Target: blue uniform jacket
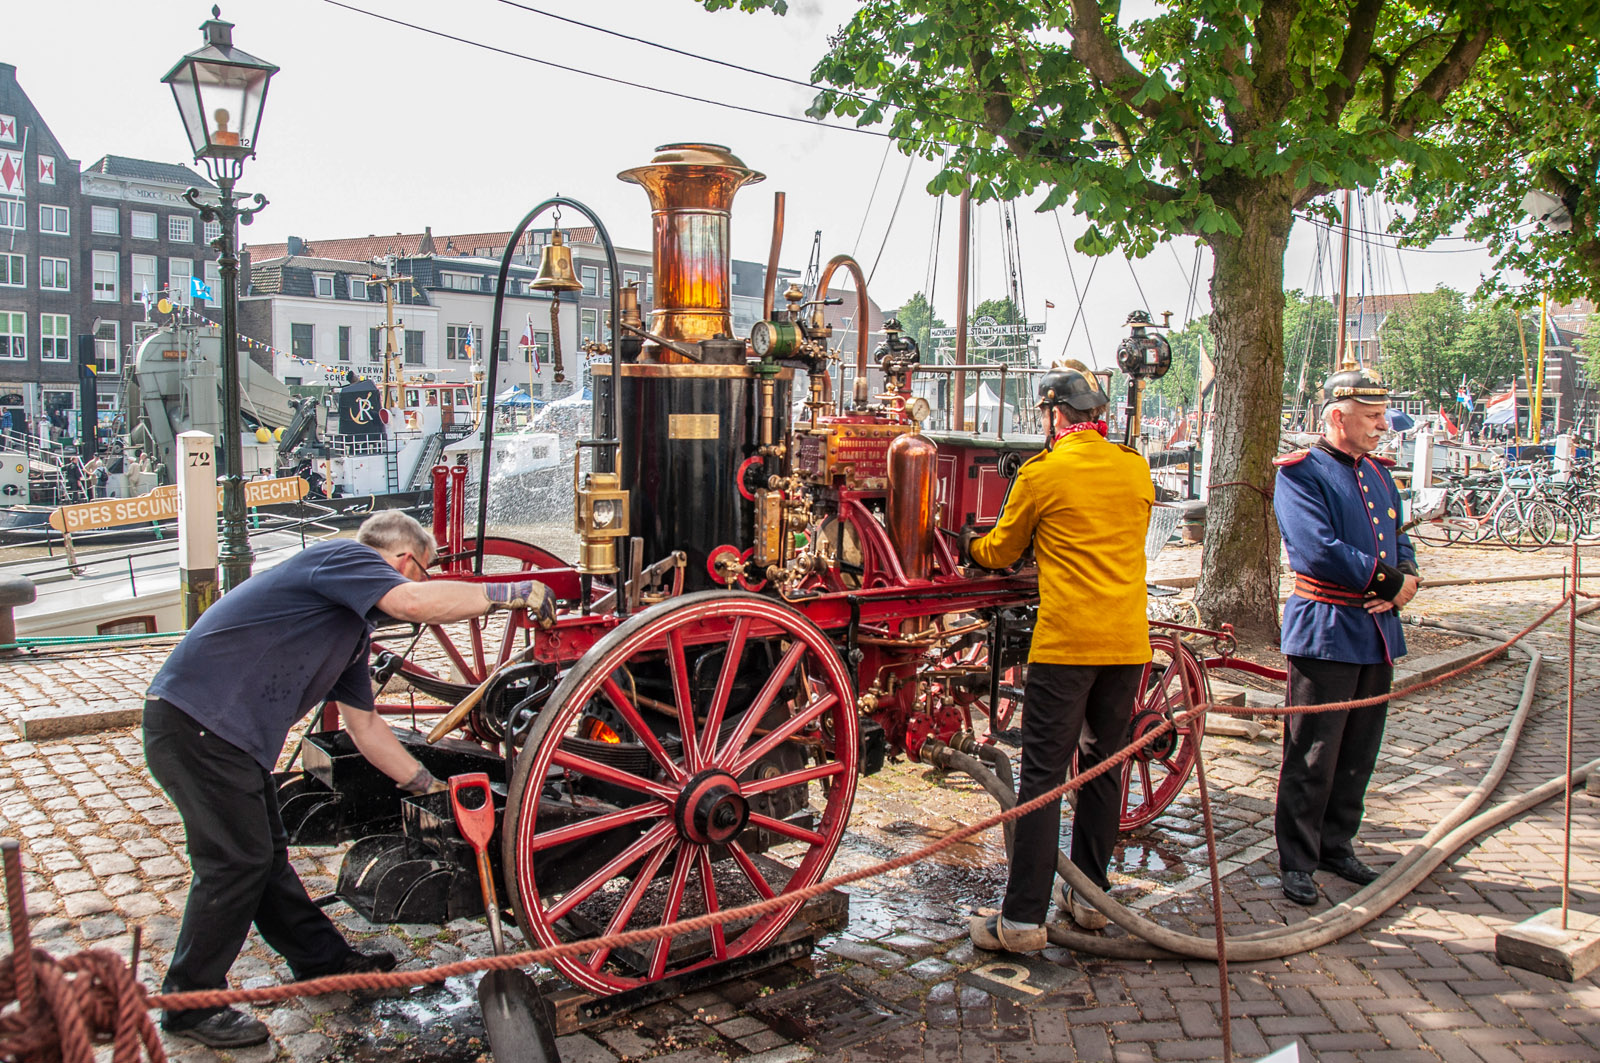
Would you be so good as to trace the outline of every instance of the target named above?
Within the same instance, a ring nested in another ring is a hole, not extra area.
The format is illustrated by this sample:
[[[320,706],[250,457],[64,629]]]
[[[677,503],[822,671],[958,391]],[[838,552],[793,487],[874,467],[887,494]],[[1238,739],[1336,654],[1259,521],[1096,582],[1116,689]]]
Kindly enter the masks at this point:
[[[1293,571],[1353,593],[1391,599],[1399,592],[1404,573],[1415,573],[1415,552],[1409,536],[1400,531],[1401,501],[1388,467],[1368,455],[1356,460],[1324,443],[1279,458],[1273,505]],[[1360,606],[1318,601],[1292,594],[1284,608],[1280,649],[1287,655],[1360,664],[1392,662],[1407,652],[1401,623],[1395,610],[1373,615]]]

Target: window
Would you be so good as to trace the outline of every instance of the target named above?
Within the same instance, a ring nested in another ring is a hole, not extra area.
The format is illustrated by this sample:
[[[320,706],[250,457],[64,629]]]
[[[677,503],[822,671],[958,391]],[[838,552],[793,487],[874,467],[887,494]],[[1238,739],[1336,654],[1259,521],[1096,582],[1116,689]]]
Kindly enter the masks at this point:
[[[91,206],[91,229],[93,233],[100,234],[115,235],[119,233],[118,212],[116,207],[100,206]]]
[[[596,296],[599,290],[599,272],[596,266],[580,266],[580,276],[582,284],[582,290],[585,295]]]
[[[70,291],[70,281],[69,260],[64,258],[41,257],[39,261],[39,287],[43,290]]]
[[[314,325],[307,323],[291,323],[291,355],[301,358],[310,359],[314,357]]]
[[[451,272],[442,272],[440,276],[440,283],[442,287],[454,290],[471,291],[482,291],[481,278],[475,274],[471,274]]]
[[[334,297],[334,277],[330,274],[315,274],[314,279],[314,293],[316,297],[330,299]]]
[[[285,376],[284,381],[285,385],[291,387],[303,386],[303,377],[295,376]]]
[[[206,301],[210,306],[220,306],[221,292],[220,271],[218,265],[215,261],[209,261],[204,264],[204,276],[205,282],[211,294],[211,298]]]
[[[26,343],[26,315],[20,312],[10,312],[0,311],[0,359],[21,360],[27,358]]]
[[[424,365],[424,341],[425,335],[423,331],[406,329],[404,335],[404,360],[406,365]]]
[[[739,275],[736,271],[731,273],[731,285],[735,288],[737,288],[739,284]]]
[[[169,258],[168,274],[169,297],[174,303],[185,306],[192,306],[192,293],[191,282],[193,274],[193,262],[187,259]]]
[[[580,339],[584,343],[593,343],[598,341],[598,309],[582,309],[581,314]]]
[[[168,239],[172,242],[193,243],[193,218],[185,215],[170,215],[168,219]]]
[[[625,270],[623,274],[625,286],[631,285],[637,287],[639,286],[641,278],[640,272],[633,270]]]
[[[349,277],[348,297],[352,300],[369,301],[367,281],[363,278]]]
[[[351,359],[351,338],[352,330],[351,326],[340,325],[338,329],[338,361],[348,363]]]
[[[470,325],[447,325],[446,337],[447,341],[445,356],[449,360],[466,359],[472,357],[473,352],[469,352],[467,348],[472,342],[475,330]]]
[[[23,201],[19,200],[0,199],[0,228],[15,229],[25,229],[25,205]]]
[[[648,307],[653,305],[653,298],[654,280],[653,273],[646,276],[646,288],[645,303]]]
[[[529,385],[529,392],[530,398],[537,399],[542,399],[544,388],[542,383],[535,382]]]
[[[220,239],[221,235],[221,226],[219,221],[209,221],[204,223],[203,228],[203,238],[206,243],[210,244]]]
[[[158,239],[157,215],[151,212],[132,211],[130,218],[130,234],[133,238],[140,239],[154,240]]]
[[[61,235],[69,235],[70,229],[68,207],[51,205],[40,205],[40,232]]]
[[[147,294],[154,294],[159,288],[157,277],[157,256],[135,254],[130,256],[131,264],[131,272],[130,301],[142,300]]]
[[[40,314],[41,359],[47,361],[71,361],[70,323],[68,315],[52,314]]]
[[[0,286],[15,287],[24,287],[26,283],[25,256],[10,254],[0,254]]]
[[[381,361],[384,349],[383,336],[383,329],[373,326],[369,331],[368,361],[375,363]]]
[[[551,347],[551,333],[547,331],[535,331],[534,336],[535,348],[529,349],[526,353],[526,359],[530,362],[534,360],[534,355],[537,350],[542,360],[549,352]]]
[[[119,322],[102,322],[95,335],[95,354],[98,371],[102,373],[114,373],[118,371],[118,336]]]
[[[117,253],[104,251],[92,251],[92,300],[117,302],[118,296],[119,262]]]
[[[603,270],[602,290],[600,295],[610,297],[612,286],[612,279],[611,270],[608,268]]]
[[[508,329],[501,329],[498,336],[499,359],[502,361],[509,361],[509,353],[510,349]]]

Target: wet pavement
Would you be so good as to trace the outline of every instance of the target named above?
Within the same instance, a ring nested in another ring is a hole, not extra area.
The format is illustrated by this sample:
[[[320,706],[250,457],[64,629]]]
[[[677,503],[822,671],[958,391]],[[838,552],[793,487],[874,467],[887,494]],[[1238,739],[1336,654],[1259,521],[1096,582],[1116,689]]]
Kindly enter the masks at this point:
[[[612,1019],[561,1040],[566,1063],[846,1060],[1148,1060],[1220,1058],[1216,966],[1178,961],[1115,961],[1053,948],[1027,961],[974,950],[964,935],[968,913],[997,903],[1006,878],[1003,847],[993,831],[887,877],[852,885],[849,924],[824,938],[810,960]],[[1560,902],[1561,803],[1556,800],[1489,832],[1443,865],[1402,903],[1350,937],[1297,957],[1231,967],[1233,1036],[1240,1059],[1293,1042],[1315,1060],[1600,1060],[1600,984],[1592,977],[1570,985],[1496,963],[1493,933]],[[143,928],[142,979],[156,985],[171,949],[188,881],[180,823],[144,769],[136,728],[33,743],[20,740],[20,717],[32,707],[74,698],[92,703],[135,701],[167,651],[159,646],[41,654],[0,664],[0,833],[22,839],[36,943],[58,954],[93,945],[127,953],[133,925]],[[1501,662],[1393,709],[1360,843],[1369,862],[1388,863],[1439,819],[1484,773],[1522,685],[1523,663]],[[276,1034],[271,1045],[229,1054],[233,1060],[472,1061],[487,1057],[472,978],[371,1001],[337,994],[257,1010]],[[1280,732],[1271,725],[1254,739],[1209,736],[1205,756],[1216,809],[1226,923],[1236,933],[1299,921],[1308,914],[1279,894],[1271,817]],[[971,780],[903,761],[861,781],[853,815],[831,872],[851,870],[926,843],[992,812],[994,804]],[[1124,839],[1111,868],[1117,897],[1171,928],[1210,935],[1209,877],[1194,781],[1163,817]],[[1546,780],[1562,769],[1566,631],[1553,625],[1530,642],[1548,657],[1533,715],[1498,798]],[[1416,604],[1430,616],[1501,628],[1519,627],[1561,593],[1558,581],[1425,589]],[[340,904],[329,911],[362,946],[392,948],[413,968],[490,952],[487,929],[475,920],[440,926],[372,926]],[[1428,576],[1551,572],[1565,555],[1423,549]],[[1573,906],[1598,913],[1596,797],[1574,797]],[[289,977],[284,964],[253,935],[232,973],[236,986],[272,985]],[[1600,675],[1596,636],[1578,634],[1579,728],[1594,726]],[[331,890],[342,849],[295,849],[294,859],[314,896]],[[1198,565],[1198,547],[1163,554],[1160,572],[1178,576]],[[168,1042],[175,1058],[207,1063],[217,1054],[182,1041]],[[1600,757],[1600,735],[1579,735],[1577,761]],[[1331,903],[1354,888],[1325,874],[1318,881]]]

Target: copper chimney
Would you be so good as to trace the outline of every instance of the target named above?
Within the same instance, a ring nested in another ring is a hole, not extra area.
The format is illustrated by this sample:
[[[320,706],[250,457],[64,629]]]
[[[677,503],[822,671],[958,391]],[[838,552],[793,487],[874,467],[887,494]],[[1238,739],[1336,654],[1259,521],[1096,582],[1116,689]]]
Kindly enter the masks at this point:
[[[763,180],[765,176],[748,168],[725,147],[711,144],[680,143],[660,146],[650,164],[621,172],[619,179],[642,185],[652,205],[655,300],[649,331],[672,340],[695,343],[720,335],[732,336],[731,303],[730,212],[733,197],[741,186]],[[676,361],[682,358],[663,351],[663,361]]]

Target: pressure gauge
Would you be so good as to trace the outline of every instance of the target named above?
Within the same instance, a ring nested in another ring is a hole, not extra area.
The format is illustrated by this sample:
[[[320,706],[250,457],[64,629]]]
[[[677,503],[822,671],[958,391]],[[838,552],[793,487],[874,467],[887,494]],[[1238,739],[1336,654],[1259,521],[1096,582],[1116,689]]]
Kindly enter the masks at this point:
[[[905,409],[912,421],[919,424],[926,420],[931,412],[931,406],[928,400],[921,396],[914,396],[906,405]]]
[[[753,326],[750,338],[751,348],[757,356],[763,358],[775,358],[786,357],[794,354],[798,346],[798,330],[794,323],[762,320]]]

